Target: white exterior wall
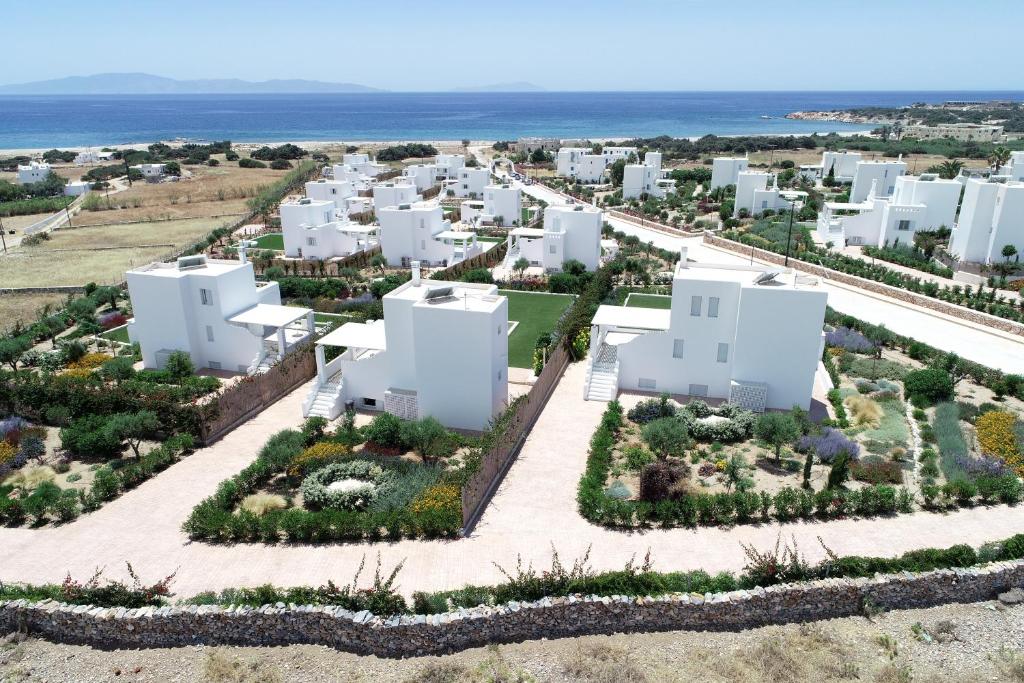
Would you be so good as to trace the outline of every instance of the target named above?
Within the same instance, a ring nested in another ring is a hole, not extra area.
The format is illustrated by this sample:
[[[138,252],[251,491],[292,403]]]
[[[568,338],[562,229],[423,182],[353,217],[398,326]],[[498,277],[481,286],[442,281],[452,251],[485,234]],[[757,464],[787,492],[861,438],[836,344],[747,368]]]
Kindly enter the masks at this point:
[[[830,169],[834,169],[834,180],[842,182],[849,183],[853,181],[856,171],[856,166],[862,159],[862,155],[858,152],[836,151],[826,151],[822,153],[821,172],[821,177],[824,178],[828,175]]]
[[[465,167],[465,156],[461,154],[439,154],[435,156],[434,163],[437,170],[437,178],[454,178],[457,174],[459,169]]]
[[[1024,151],[1015,151],[1011,153],[1011,159],[1008,167],[1004,167],[1003,172],[1009,174],[1011,179],[1017,181],[1024,181]]]
[[[337,210],[347,214],[348,204],[347,199],[356,196],[356,191],[351,182],[343,180],[331,180],[321,179],[305,183],[305,193],[308,198],[319,201],[329,201],[333,202]]]
[[[411,181],[415,186],[417,190],[421,192],[430,188],[436,183],[437,177],[437,167],[433,164],[414,164],[403,169],[403,176]]]
[[[663,199],[666,193],[664,189],[657,184],[661,176],[660,162],[657,166],[645,164],[630,164],[625,166],[624,171],[622,189],[622,195],[624,199],[640,198],[644,194]]]
[[[74,160],[75,165],[95,164],[99,162],[99,158],[96,151],[90,149],[78,152]]]
[[[492,184],[485,186],[483,194],[483,213],[493,217],[501,217],[505,226],[520,224],[522,215],[522,205],[521,192],[519,188],[509,186]]]
[[[609,165],[619,159],[628,159],[629,155],[634,155],[638,156],[638,148],[632,147],[611,146],[609,147],[603,147],[601,154],[606,158],[606,165]]]
[[[375,212],[379,212],[382,208],[414,203],[423,199],[417,192],[416,186],[405,180],[401,182],[387,182],[378,184],[373,187],[373,204]]]
[[[760,191],[766,191],[770,177],[768,173],[753,171],[745,171],[738,174],[736,185],[736,191],[733,216],[738,216],[741,210],[745,209],[752,215],[760,212],[755,207],[755,194]]]
[[[747,158],[739,158],[719,157],[712,160],[712,176],[709,189],[713,190],[720,187],[737,184],[739,173],[748,171],[749,161]]]
[[[583,263],[589,272],[594,272],[599,267],[601,230],[603,222],[603,212],[590,205],[574,204],[570,205],[549,205],[544,211],[543,266],[547,271],[560,271],[564,261],[575,259]]]
[[[407,266],[410,261],[419,260],[425,265],[450,264],[457,259],[455,244],[434,238],[437,234],[451,229],[450,221],[444,219],[441,207],[435,203],[418,203],[401,207],[393,206],[384,208],[377,212],[377,216],[380,227],[380,243],[383,254],[390,265],[397,267]]]
[[[925,210],[917,229],[922,230],[934,229],[943,226],[953,228],[963,185],[955,179],[942,179],[930,174],[920,176],[902,176],[897,179],[892,201],[893,205],[923,205]]]
[[[44,162],[31,161],[28,165],[18,165],[17,177],[19,184],[31,184],[45,180],[51,171],[50,165]]]
[[[141,164],[130,167],[139,171],[140,171],[146,180],[157,180],[163,176],[166,168],[165,164],[159,163],[149,163],[147,164]]]
[[[470,167],[458,169],[454,183],[450,184],[449,189],[453,190],[456,197],[465,197],[478,198],[482,197],[485,187],[490,183],[490,171],[485,167]]]
[[[899,161],[862,161],[857,163],[849,200],[852,204],[865,201],[868,197],[873,183],[876,183],[878,196],[883,197],[891,196],[895,190],[896,180],[905,174],[907,166],[905,162]]]
[[[346,181],[351,183],[354,190],[359,191],[368,189],[373,181],[370,177],[358,172],[350,166],[343,164],[337,164],[332,167],[332,177],[334,181]]]
[[[374,160],[370,159],[369,155],[364,153],[343,154],[343,164],[351,167],[355,172],[372,178],[387,170],[386,164],[378,163]]]
[[[307,253],[307,229],[330,223],[335,219],[336,207],[334,201],[324,200],[303,199],[296,202],[286,202],[281,204],[279,209],[281,220],[285,255],[291,257],[297,257]]]
[[[556,172],[558,176],[575,178],[580,158],[583,154],[588,154],[590,150],[586,148],[574,147],[565,147],[558,150],[556,157]]]
[[[972,179],[967,181],[959,222],[952,234],[950,242],[950,252],[962,260],[981,263],[992,263],[1005,260],[1001,252],[1004,245],[1013,245],[1019,254],[1024,254],[1024,183],[1010,182],[994,182],[978,179]]]

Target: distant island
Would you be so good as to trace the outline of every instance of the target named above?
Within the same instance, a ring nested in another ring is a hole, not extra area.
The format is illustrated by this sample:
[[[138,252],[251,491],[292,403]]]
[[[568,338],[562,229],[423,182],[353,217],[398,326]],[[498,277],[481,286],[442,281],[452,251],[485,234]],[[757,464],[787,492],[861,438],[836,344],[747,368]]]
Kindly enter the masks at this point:
[[[336,83],[299,79],[279,79],[255,82],[238,79],[214,79],[180,80],[143,73],[108,73],[86,76],[77,76],[25,83],[0,86],[0,94],[11,95],[127,95],[150,94],[232,94],[287,93],[363,93],[384,92],[379,89],[352,83]]]

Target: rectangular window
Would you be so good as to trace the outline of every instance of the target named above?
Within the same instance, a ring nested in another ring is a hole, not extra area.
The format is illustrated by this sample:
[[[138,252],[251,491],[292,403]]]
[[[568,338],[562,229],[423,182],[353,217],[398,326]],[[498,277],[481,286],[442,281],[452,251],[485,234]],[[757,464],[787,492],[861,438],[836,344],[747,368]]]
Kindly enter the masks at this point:
[[[708,385],[698,384],[690,384],[688,390],[689,396],[700,397],[707,397],[708,393]]]
[[[212,343],[214,340],[214,334],[212,326],[208,325],[206,327],[205,325],[207,341]]]
[[[717,318],[718,314],[720,299],[719,297],[709,297],[708,306],[708,318]]]
[[[900,231],[910,231],[911,220],[899,220],[897,228]]]
[[[684,358],[684,339],[675,339],[673,343],[673,358]]]
[[[307,237],[306,244],[307,242],[307,246],[316,246],[316,238],[312,237]]]
[[[425,240],[421,240],[421,250],[425,250]]]
[[[651,391],[656,390],[656,380],[649,378],[638,378],[638,389],[643,390]]]
[[[702,301],[702,296],[691,296],[691,316],[699,317],[701,315]]]
[[[728,362],[728,358],[729,344],[725,343],[719,343],[717,349],[717,363],[724,363]]]
[[[211,369],[218,370],[222,369],[222,365],[221,362],[215,361],[209,361],[207,366]]]
[[[209,289],[201,288],[199,291],[202,305],[212,305],[212,293]]]
[[[549,253],[551,254],[555,254],[557,253],[557,249],[556,245],[553,244],[549,246]]]

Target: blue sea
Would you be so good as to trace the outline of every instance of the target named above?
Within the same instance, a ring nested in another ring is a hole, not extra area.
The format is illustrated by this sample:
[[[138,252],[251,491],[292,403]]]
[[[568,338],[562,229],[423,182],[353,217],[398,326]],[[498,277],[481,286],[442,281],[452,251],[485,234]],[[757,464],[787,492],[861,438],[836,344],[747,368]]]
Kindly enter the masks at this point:
[[[192,139],[245,141],[514,139],[521,136],[602,137],[780,134],[864,130],[865,125],[785,120],[784,115],[795,110],[828,110],[870,105],[893,106],[958,99],[1022,99],[1022,92],[885,92],[552,92],[530,93],[399,93],[270,95],[0,96],[0,149],[65,147],[148,142],[184,137]]]

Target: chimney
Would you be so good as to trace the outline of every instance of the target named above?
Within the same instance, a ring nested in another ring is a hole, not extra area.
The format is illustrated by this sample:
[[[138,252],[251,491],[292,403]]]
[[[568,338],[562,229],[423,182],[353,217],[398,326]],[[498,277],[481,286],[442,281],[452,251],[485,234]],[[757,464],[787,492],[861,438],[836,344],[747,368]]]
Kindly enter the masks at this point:
[[[238,251],[238,256],[240,263],[244,264],[247,263],[247,253],[246,255],[247,241],[243,240],[239,242]]]
[[[420,287],[421,281],[420,262],[417,260],[411,262],[411,266],[412,276],[411,278],[412,286],[416,287]]]
[[[683,268],[688,268],[688,247],[684,246],[679,249],[680,257],[679,266]]]

